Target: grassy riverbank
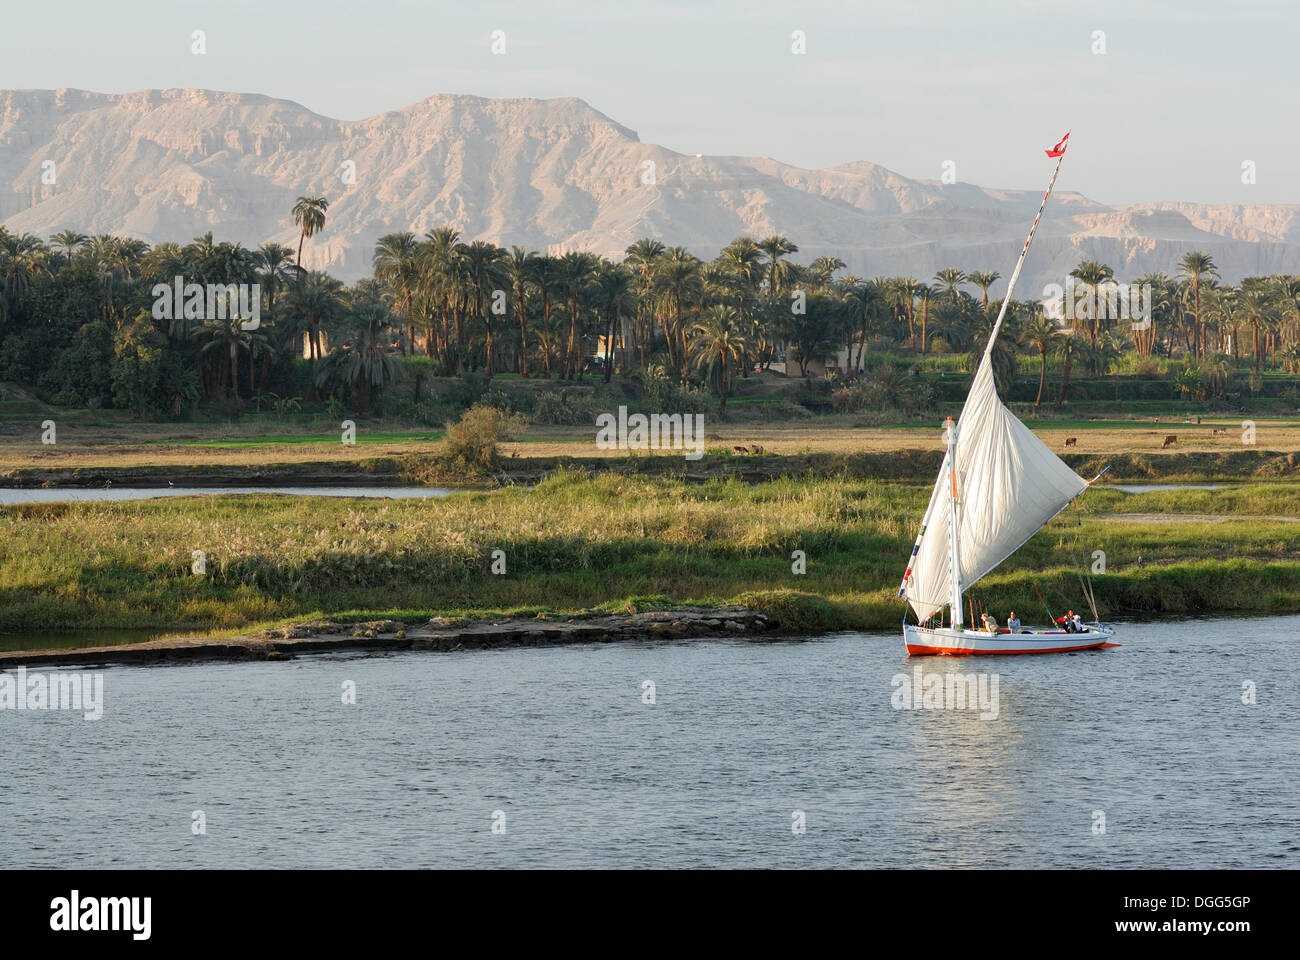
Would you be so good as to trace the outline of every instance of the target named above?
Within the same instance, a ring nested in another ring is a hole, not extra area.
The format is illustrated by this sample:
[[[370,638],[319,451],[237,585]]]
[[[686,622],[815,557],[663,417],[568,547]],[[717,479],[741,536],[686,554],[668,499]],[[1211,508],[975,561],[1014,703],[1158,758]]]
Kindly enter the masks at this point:
[[[257,421],[198,424],[76,419],[58,422],[57,444],[43,445],[38,420],[0,423],[0,486],[19,486],[194,482],[218,484],[274,480],[279,483],[410,482],[433,466],[444,447],[441,429],[410,430],[382,421],[358,421],[355,446],[340,442],[343,435],[318,419],[302,423]],[[826,415],[785,423],[707,420],[703,459],[686,462],[680,451],[658,455],[596,448],[594,421],[568,426],[524,424],[499,446],[499,477],[530,483],[562,465],[617,472],[667,475],[742,476],[749,480],[791,475],[932,481],[943,452],[938,412],[931,420],[885,424],[864,415]],[[1028,426],[1080,473],[1091,476],[1108,463],[1116,480],[1233,481],[1300,479],[1300,419],[1258,419],[1252,444],[1243,443],[1242,420],[1225,417],[1194,424],[1123,420],[1027,420]],[[443,466],[439,483],[469,479]],[[1178,441],[1165,449],[1163,439],[1172,434]]]
[[[902,617],[894,598],[927,491],[919,487],[860,480],[784,479],[749,486],[731,479],[688,484],[676,479],[561,473],[530,491],[512,487],[436,500],[385,501],[277,496],[176,498],[139,502],[27,504],[0,509],[0,631],[62,627],[189,626],[244,628],[292,619],[528,615],[739,602],[773,615],[790,631],[892,628]],[[1091,565],[1093,550],[1106,553],[1107,573],[1092,578],[1104,615],[1300,610],[1300,525],[1276,519],[1300,515],[1300,485],[1271,483],[1223,490],[1129,495],[1097,488],[972,591],[976,601],[1000,612],[1015,606],[1026,618],[1043,619],[1036,588],[1054,609],[1082,605],[1077,568]],[[206,553],[207,576],[190,574],[194,550]],[[806,553],[807,575],[792,574],[792,552]],[[496,550],[504,553],[505,574],[491,572]]]

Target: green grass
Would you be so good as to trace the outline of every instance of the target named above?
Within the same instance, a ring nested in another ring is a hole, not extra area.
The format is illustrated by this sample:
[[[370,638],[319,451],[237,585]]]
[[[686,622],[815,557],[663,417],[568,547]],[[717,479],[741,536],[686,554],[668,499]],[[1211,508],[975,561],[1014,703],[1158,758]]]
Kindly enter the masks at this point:
[[[783,479],[751,486],[729,479],[689,485],[673,479],[560,472],[530,491],[515,487],[430,501],[383,501],[267,495],[165,499],[141,502],[28,504],[0,508],[0,631],[70,627],[207,627],[234,629],[304,618],[421,620],[431,616],[506,616],[645,609],[645,605],[747,603],[774,614],[791,630],[888,629],[898,625],[903,610],[894,598],[928,491],[922,487],[856,480]],[[1300,610],[1300,525],[1250,519],[1254,513],[1293,513],[1300,502],[1300,485],[1254,486],[1232,490],[1132,495],[1098,490],[1038,535],[972,592],[987,607],[1038,614],[1038,590],[1054,609],[1082,605],[1077,570],[1099,549],[1107,555],[1107,573],[1092,578],[1098,599],[1108,614]],[[1097,518],[1097,512],[1174,513],[1184,495],[1190,512],[1239,514],[1231,523],[1138,523]],[[191,552],[207,553],[207,577],[190,575]],[[794,550],[807,553],[807,575],[790,572]],[[490,573],[493,550],[505,552],[507,574]]]

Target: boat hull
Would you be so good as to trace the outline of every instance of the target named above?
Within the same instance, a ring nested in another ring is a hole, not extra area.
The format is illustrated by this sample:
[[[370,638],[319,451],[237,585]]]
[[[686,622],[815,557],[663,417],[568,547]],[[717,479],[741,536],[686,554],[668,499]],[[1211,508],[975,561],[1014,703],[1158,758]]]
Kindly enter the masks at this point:
[[[927,628],[904,624],[904,642],[909,655],[918,656],[935,655],[939,656],[998,655],[1071,652],[1081,650],[1120,646],[1112,642],[1116,630],[1102,626],[1090,626],[1082,633],[1070,633],[1060,630],[1034,630],[1024,629],[1014,632],[1004,631],[992,634],[983,631],[965,630],[958,631],[951,628]]]

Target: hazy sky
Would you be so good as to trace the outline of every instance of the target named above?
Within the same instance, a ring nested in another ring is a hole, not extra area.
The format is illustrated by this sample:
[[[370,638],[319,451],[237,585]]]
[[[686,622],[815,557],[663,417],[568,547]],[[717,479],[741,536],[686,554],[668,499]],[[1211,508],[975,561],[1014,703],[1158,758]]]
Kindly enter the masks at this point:
[[[183,0],[7,2],[0,20],[0,88],[80,88],[112,93],[159,87],[196,87],[258,93],[293,100],[327,116],[351,120],[401,107],[435,93],[581,98],[649,141],[686,153],[760,155],[811,168],[869,159],[912,178],[938,179],[946,159],[955,162],[957,179],[991,187],[1041,189],[1046,175],[1041,151],[1072,127],[1072,149],[1058,186],[1109,204],[1158,199],[1212,202],[1300,202],[1297,186],[1300,5],[1284,0],[1021,2],[1006,0],[904,3],[730,0],[472,2],[240,0],[188,3]],[[191,32],[206,30],[207,54],[191,54]],[[505,31],[505,55],[490,52],[494,30]],[[791,53],[794,30],[805,32],[807,53]],[[1242,184],[1244,161],[1255,163],[1256,184]],[[1104,31],[1104,53],[1094,53],[1096,31]]]

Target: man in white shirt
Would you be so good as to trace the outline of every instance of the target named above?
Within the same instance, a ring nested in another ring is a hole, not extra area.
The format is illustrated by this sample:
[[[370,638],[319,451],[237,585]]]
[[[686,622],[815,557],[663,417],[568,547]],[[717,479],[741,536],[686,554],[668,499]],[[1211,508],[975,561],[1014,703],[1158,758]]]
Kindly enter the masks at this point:
[[[1073,623],[1075,632],[1084,632],[1085,629],[1080,615],[1076,613],[1073,618]]]
[[[1021,629],[1021,624],[1015,612],[1011,610],[1007,623],[1008,630],[1015,631]]]

